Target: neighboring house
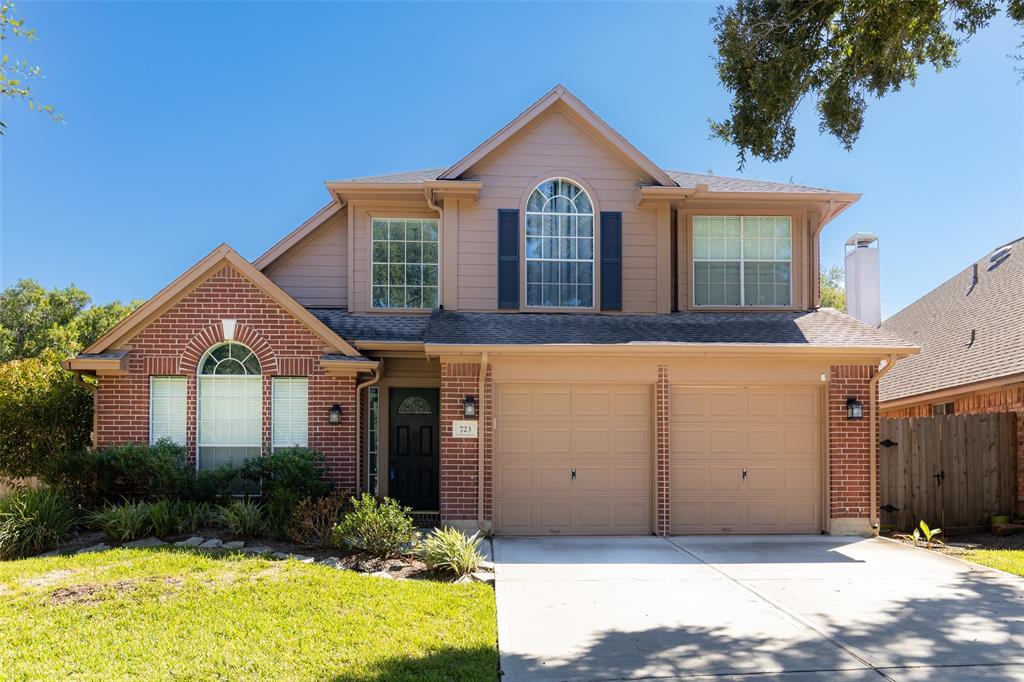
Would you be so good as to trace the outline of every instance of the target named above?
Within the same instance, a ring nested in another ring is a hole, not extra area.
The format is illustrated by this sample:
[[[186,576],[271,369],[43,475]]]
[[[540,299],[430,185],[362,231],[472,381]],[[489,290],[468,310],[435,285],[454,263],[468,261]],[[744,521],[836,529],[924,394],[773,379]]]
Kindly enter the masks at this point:
[[[880,364],[916,351],[912,344],[832,310],[818,310],[819,235],[824,225],[858,199],[858,195],[814,188],[663,170],[559,85],[461,160],[446,168],[327,183],[331,202],[251,264],[225,245],[217,248],[66,366],[98,377],[96,445],[170,437],[184,444],[200,469],[242,460],[269,448],[301,444],[324,452],[329,473],[347,489],[370,489],[455,526],[491,529],[500,534],[868,533],[877,517],[872,439],[875,379]],[[863,406],[868,419],[847,419],[849,402]]]
[[[1024,241],[1022,237],[991,252],[946,282],[883,322],[881,329],[912,341],[921,348],[921,353],[902,362],[880,380],[881,416],[895,418],[1002,412],[1016,412],[1018,416],[1018,498],[1024,501]]]

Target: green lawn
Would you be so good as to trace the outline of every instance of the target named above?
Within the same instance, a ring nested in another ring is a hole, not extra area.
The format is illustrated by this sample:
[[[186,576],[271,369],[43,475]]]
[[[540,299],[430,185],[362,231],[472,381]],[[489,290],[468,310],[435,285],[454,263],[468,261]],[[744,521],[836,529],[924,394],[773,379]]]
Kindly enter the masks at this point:
[[[104,553],[0,562],[0,658],[5,679],[44,679],[109,680],[129,677],[147,679],[427,680],[495,680],[497,674],[496,619],[493,589],[485,585],[386,580],[293,561],[280,562],[246,557],[214,558],[180,551],[116,550]]]
[[[1024,550],[1016,549],[1004,549],[1002,550],[971,550],[964,555],[967,560],[1021,576],[1024,576]]]

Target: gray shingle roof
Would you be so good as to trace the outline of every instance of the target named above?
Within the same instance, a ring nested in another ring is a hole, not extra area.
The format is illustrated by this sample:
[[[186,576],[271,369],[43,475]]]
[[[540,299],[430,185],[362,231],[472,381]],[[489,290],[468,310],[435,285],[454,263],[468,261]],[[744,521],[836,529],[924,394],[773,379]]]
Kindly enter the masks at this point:
[[[792,344],[837,347],[890,346],[912,347],[905,341],[831,309],[824,309],[816,312],[726,313],[689,312],[660,315],[623,315],[526,313],[522,314],[435,312],[427,329],[426,342],[444,344],[725,344],[760,345]]]
[[[307,308],[311,313],[341,337],[349,341],[379,341],[422,342],[430,318],[426,315],[399,315],[353,314],[344,309],[328,308]]]
[[[770,182],[750,179],[690,173],[683,171],[666,170],[665,172],[683,187],[694,187],[699,184],[708,184],[708,192],[776,192],[781,193],[792,192],[829,194],[837,191],[800,185]],[[413,184],[436,179],[446,168],[435,168],[390,174],[348,179],[339,182],[346,182]]]
[[[693,312],[664,315],[614,315],[577,313],[471,313],[436,311],[429,315],[393,315],[353,314],[341,309],[309,308],[312,313],[342,337],[351,341],[395,341],[443,344],[581,344],[605,345],[626,344],[723,344],[766,345],[789,344],[825,347],[912,347],[909,343],[887,332],[875,329],[837,311],[826,309],[814,312],[722,313]]]
[[[921,354],[901,360],[880,382],[880,399],[892,400],[1016,374],[1024,373],[1024,236],[1009,244],[1009,255],[1003,260],[991,260],[998,249],[971,265],[949,280],[883,322],[882,329],[912,341],[921,347]],[[978,281],[972,288],[974,265],[977,265]]]

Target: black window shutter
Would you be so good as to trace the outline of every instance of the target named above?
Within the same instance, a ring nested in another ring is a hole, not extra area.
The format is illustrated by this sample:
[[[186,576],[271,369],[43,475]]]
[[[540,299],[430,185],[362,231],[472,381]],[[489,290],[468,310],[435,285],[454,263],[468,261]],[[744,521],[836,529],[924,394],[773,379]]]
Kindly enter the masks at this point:
[[[622,307],[622,266],[621,262],[622,242],[622,212],[601,212],[600,218],[601,271],[600,276],[601,290],[600,294],[602,310],[620,311]]]
[[[515,209],[498,209],[498,307],[502,309],[519,309],[519,211]]]

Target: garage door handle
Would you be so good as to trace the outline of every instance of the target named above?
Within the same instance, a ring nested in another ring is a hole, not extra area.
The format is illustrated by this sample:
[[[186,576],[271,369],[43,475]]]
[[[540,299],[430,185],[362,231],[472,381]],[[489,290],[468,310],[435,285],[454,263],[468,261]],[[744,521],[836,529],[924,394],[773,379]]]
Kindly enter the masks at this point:
[[[571,480],[576,480],[576,470],[577,469],[573,468],[571,470]]]
[[[746,480],[748,474],[747,469],[742,469],[742,480]]]

